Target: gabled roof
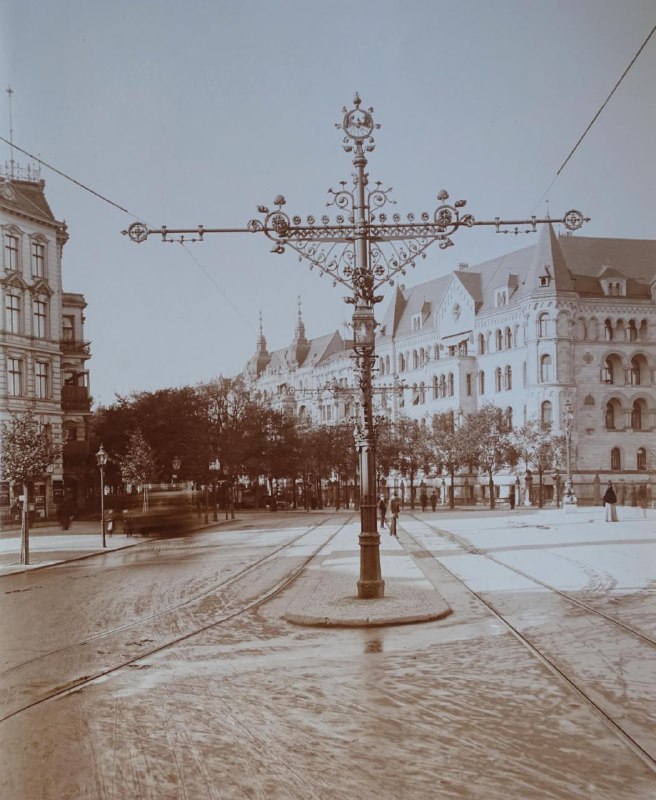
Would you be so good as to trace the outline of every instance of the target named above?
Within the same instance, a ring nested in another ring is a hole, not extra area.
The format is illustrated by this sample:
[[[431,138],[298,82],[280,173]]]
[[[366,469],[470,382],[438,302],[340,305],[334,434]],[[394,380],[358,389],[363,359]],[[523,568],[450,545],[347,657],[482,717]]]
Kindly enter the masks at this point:
[[[41,180],[37,182],[14,179],[7,181],[13,190],[13,197],[0,197],[2,204],[11,210],[19,211],[32,217],[38,218],[53,223],[57,222],[45,197],[45,181]]]
[[[422,314],[426,303],[430,303],[433,309],[437,308],[451,278],[451,273],[418,285],[409,289],[399,287],[382,323],[385,327],[384,337],[396,336],[398,333],[412,330],[412,317],[417,314]]]

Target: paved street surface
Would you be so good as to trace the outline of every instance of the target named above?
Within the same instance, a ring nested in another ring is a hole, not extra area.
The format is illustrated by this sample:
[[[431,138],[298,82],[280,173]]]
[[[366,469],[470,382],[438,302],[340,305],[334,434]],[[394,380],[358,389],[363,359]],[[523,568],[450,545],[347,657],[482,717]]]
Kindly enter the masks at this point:
[[[470,511],[402,514],[399,543],[382,532],[382,560],[387,596],[401,598],[432,591],[451,613],[436,621],[378,627],[337,627],[291,624],[289,615],[322,616],[324,608],[353,607],[357,572],[357,517],[346,513],[261,514],[176,539],[140,542],[128,548],[54,566],[0,576],[0,754],[0,796],[4,800],[166,798],[424,798],[652,800],[656,795],[655,512],[620,507],[620,522],[604,524],[600,508],[565,514],[562,510]]]

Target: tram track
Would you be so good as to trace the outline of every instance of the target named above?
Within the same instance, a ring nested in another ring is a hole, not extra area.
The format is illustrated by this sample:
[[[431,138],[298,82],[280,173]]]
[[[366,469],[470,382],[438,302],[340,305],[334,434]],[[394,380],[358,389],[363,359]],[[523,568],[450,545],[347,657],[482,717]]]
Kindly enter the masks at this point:
[[[91,674],[83,674],[61,685],[48,689],[40,696],[3,713],[0,717],[0,724],[42,703],[81,689],[95,681],[127,667],[142,659],[160,652],[227,622],[269,601],[291,584],[325,545],[333,539],[352,520],[353,514],[346,518],[340,517],[340,523],[330,535],[323,539],[291,570],[277,580],[274,585],[263,590],[244,605],[226,611],[220,616],[207,623],[168,638],[151,647],[143,647],[154,640],[147,638],[140,641],[124,643],[124,647],[129,645],[140,646],[139,651]],[[311,525],[298,535],[278,546],[233,575],[163,610],[101,632],[14,665],[0,673],[0,678],[13,677],[22,670],[38,666],[42,668],[48,661],[64,655],[73,655],[82,649],[96,645],[103,640],[134,631],[145,624],[161,621],[219,591],[225,591],[278,557],[284,551],[295,546],[303,539],[329,524],[337,517],[331,516]],[[107,651],[96,651],[103,656]]]
[[[486,597],[488,593],[475,590],[462,578],[453,571],[413,533],[403,526],[403,531],[424,558],[431,558],[489,610],[536,658],[563,681],[618,737],[621,741],[656,773],[656,757],[613,716],[613,709],[605,710],[578,678],[567,673],[546,650],[544,646],[535,643],[535,637],[529,637],[503,613],[497,608],[494,602]],[[624,635],[630,635],[641,647],[647,647],[652,658],[656,640],[608,614],[520,569],[507,564],[461,537],[423,520],[415,514],[410,514],[413,520],[450,543],[458,546],[465,553],[482,557],[552,593],[561,599],[613,626]]]

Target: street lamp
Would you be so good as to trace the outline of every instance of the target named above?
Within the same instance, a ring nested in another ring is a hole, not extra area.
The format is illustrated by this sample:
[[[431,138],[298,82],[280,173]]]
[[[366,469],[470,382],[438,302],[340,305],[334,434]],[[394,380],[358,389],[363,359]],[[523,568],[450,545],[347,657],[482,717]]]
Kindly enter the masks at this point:
[[[571,467],[571,440],[572,430],[573,412],[570,400],[566,400],[564,413],[565,433],[566,455],[566,469],[565,492],[564,502],[569,503],[575,502],[572,480]]]
[[[344,107],[342,121],[335,126],[343,132],[343,150],[353,154],[353,184],[341,181],[337,190],[330,188],[328,204],[337,210],[333,219],[324,213],[318,220],[313,216],[289,216],[283,209],[285,198],[278,194],[272,208],[257,206],[262,218],[250,220],[246,228],[167,228],[154,229],[139,220],[122,232],[135,242],[143,242],[152,234],[160,234],[163,241],[202,241],[208,233],[262,233],[273,242],[272,252],[282,255],[289,247],[335,286],[339,284],[350,290],[345,301],[354,305],[353,323],[355,352],[362,398],[360,421],[356,428],[356,443],[360,460],[361,514],[359,599],[383,598],[384,583],[381,577],[379,550],[380,538],[376,528],[375,489],[375,432],[372,414],[372,370],[375,348],[375,329],[374,306],[384,299],[376,290],[394,285],[396,276],[406,274],[436,241],[442,250],[453,245],[452,235],[462,228],[493,226],[497,232],[517,234],[535,232],[538,224],[563,223],[568,230],[578,230],[587,219],[578,210],[570,210],[561,218],[505,220],[477,220],[472,214],[464,213],[465,199],[448,202],[449,194],[443,189],[437,194],[438,206],[430,212],[408,213],[404,220],[398,212],[388,215],[383,209],[394,203],[390,189],[377,180],[370,188],[366,154],[375,149],[373,131],[381,127],[374,121],[372,108],[364,109],[357,92],[351,109]]]
[[[100,470],[101,507],[101,517],[102,545],[104,549],[106,546],[105,516],[104,513],[104,492],[105,488],[104,481],[104,468],[108,461],[108,455],[101,444],[96,456],[97,463]]]

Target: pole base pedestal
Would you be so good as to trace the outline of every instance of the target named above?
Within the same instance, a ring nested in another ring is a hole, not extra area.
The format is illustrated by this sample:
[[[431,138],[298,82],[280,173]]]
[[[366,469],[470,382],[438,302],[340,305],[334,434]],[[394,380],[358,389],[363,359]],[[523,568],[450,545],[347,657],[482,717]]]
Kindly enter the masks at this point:
[[[358,592],[358,599],[380,599],[384,597],[384,590],[385,582],[381,579],[376,580],[358,580],[357,584]]]

